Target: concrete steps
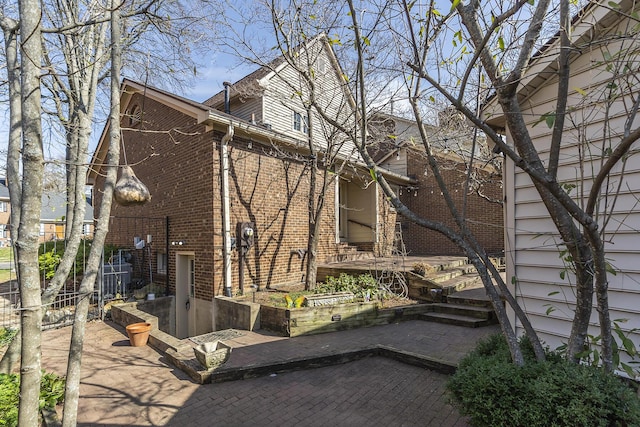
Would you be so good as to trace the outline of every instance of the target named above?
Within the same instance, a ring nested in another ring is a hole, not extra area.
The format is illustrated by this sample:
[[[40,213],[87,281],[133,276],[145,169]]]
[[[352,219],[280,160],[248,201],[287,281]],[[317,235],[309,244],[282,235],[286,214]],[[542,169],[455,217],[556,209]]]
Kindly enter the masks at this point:
[[[498,323],[493,308],[484,306],[474,305],[468,305],[449,303],[435,303],[429,305],[431,312],[420,315],[421,320],[431,321],[440,323],[451,324],[469,327],[479,327]]]
[[[498,323],[495,311],[483,285],[479,281],[476,285],[450,294],[445,297],[442,302],[438,303],[428,304],[432,311],[425,313],[420,316],[421,320],[471,327],[478,327],[490,325]]]

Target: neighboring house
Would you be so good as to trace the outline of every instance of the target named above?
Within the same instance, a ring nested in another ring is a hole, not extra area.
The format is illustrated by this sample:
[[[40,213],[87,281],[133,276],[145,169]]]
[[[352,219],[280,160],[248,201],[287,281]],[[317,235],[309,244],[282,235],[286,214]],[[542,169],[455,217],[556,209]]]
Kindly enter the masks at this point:
[[[591,2],[572,23],[571,75],[569,85],[570,90],[558,172],[559,179],[581,205],[585,202],[578,197],[583,190],[588,191],[595,175],[600,169],[609,147],[615,148],[624,132],[624,128],[637,97],[638,34],[638,4],[627,0],[616,3]],[[517,278],[513,289],[520,305],[528,314],[534,327],[550,347],[554,348],[566,342],[570,333],[575,303],[572,274],[568,272],[560,254],[562,249],[561,240],[547,211],[527,174],[515,167],[513,161],[507,159],[504,166],[507,282],[512,283],[511,277]],[[598,219],[607,253],[607,260],[618,273],[609,275],[609,302],[611,319],[627,319],[619,325],[626,331],[640,327],[640,271],[638,239],[640,224],[640,158],[632,146],[631,155],[611,173],[598,203]],[[520,104],[524,115],[529,118],[529,131],[544,162],[548,157],[552,130],[544,122],[545,115],[556,108],[557,80],[557,60],[559,41],[555,37],[532,60],[519,86]],[[511,140],[503,115],[494,98],[484,109],[484,118],[495,128],[505,132],[507,144]],[[640,345],[640,335],[634,330],[630,335],[636,346]],[[592,314],[592,325],[598,324],[595,308]],[[640,127],[640,119],[636,116],[632,129]],[[596,337],[601,331],[593,326],[590,332]]]
[[[6,182],[5,178],[0,178],[0,247],[6,247],[11,245],[10,226],[10,197],[8,187],[6,186]]]
[[[65,221],[67,201],[65,193],[45,192],[42,197],[42,201],[40,225],[40,236],[39,241],[42,242],[57,240],[65,240],[65,235],[66,221]],[[87,200],[86,203],[82,233],[85,238],[92,238],[94,229],[94,225],[93,208]]]
[[[39,237],[39,242],[55,240],[64,240],[65,231],[66,197],[63,193],[45,192],[42,197],[42,202]],[[5,178],[0,178],[0,247],[11,246],[10,225],[10,197]],[[90,203],[87,202],[83,224],[83,235],[89,238],[93,236],[94,225],[93,222],[93,209]]]
[[[440,170],[458,210],[462,212],[464,205],[467,225],[480,243],[490,255],[502,256],[504,247],[502,195],[502,184],[500,171],[489,159],[484,138],[477,140],[476,156],[467,193],[464,192],[473,137],[471,128],[462,124],[453,125],[441,118],[439,127],[427,126],[426,130],[434,155],[438,160]],[[378,113],[370,120],[372,132],[378,141],[370,150],[375,160],[380,166],[398,174],[410,176],[416,180],[415,184],[396,188],[401,200],[408,208],[421,217],[446,224],[457,229],[440,189],[428,164],[425,149],[415,121],[383,113]],[[440,233],[422,227],[401,217],[404,244],[409,255],[464,255],[463,251]]]
[[[150,262],[154,281],[167,284],[169,292],[176,297],[176,333],[181,338],[215,330],[212,299],[216,296],[251,292],[253,286],[264,288],[304,282],[308,226],[309,160],[308,128],[312,128],[320,164],[332,143],[339,142],[340,162],[347,162],[329,186],[319,239],[318,261],[332,260],[348,247],[381,251],[392,244],[395,217],[370,174],[354,154],[351,144],[312,114],[310,123],[302,102],[296,100],[292,88],[282,81],[282,77],[293,79],[288,63],[277,60],[263,68],[233,85],[227,85],[229,103],[225,114],[224,92],[202,104],[128,80],[122,84],[121,101],[123,134],[121,164],[127,162],[153,195],[151,201],[141,206],[113,206],[108,243],[131,247],[135,238],[148,241],[145,255]],[[304,55],[309,64],[317,64],[316,78],[336,119],[354,121],[350,97],[328,43],[321,36],[307,46],[316,54],[312,62]],[[105,129],[93,159],[88,181],[94,188],[94,204],[100,206],[109,129]],[[388,172],[386,177],[401,186],[413,183],[409,177]],[[243,259],[237,249],[249,240],[252,244]],[[244,239],[247,225],[255,231],[252,238]],[[164,224],[151,230],[147,225],[157,220]]]

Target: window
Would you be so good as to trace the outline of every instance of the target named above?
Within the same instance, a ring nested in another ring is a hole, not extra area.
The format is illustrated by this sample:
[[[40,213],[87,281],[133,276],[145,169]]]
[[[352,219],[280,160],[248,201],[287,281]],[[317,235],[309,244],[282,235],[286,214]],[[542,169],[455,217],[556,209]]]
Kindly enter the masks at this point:
[[[195,261],[192,257],[189,260],[189,291],[190,297],[195,297]]]
[[[0,238],[6,238],[7,236],[6,225],[4,224],[0,224]]]
[[[326,62],[323,58],[319,58],[317,61],[317,69],[318,73],[323,74],[326,72]]]
[[[39,233],[42,237],[43,236],[45,235],[45,225],[44,223],[40,223],[40,229]]]
[[[83,224],[83,235],[90,235],[91,233],[91,224]]]
[[[7,202],[3,201],[0,201],[0,212],[7,212],[8,210],[8,206]]]
[[[138,124],[141,120],[142,113],[141,109],[139,105],[136,105],[131,108],[130,113],[129,120],[129,124],[133,126],[134,125]]]
[[[305,116],[298,112],[294,112],[293,121],[293,126],[294,130],[307,134],[309,133],[308,124],[308,118],[305,114]]]
[[[167,254],[163,253],[158,253],[157,256],[157,273],[162,274],[166,274],[167,272]]]

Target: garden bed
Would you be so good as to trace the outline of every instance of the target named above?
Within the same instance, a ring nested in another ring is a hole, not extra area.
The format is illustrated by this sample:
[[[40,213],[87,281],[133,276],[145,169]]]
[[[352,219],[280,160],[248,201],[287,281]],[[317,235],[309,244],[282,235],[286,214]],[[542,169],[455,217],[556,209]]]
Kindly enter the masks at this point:
[[[284,336],[291,337],[315,334],[387,324],[405,320],[414,320],[421,314],[429,312],[430,308],[427,304],[414,304],[384,308],[380,307],[378,302],[355,302],[328,306],[324,306],[293,308],[276,307],[267,305],[260,305],[260,322],[261,328],[276,332]]]

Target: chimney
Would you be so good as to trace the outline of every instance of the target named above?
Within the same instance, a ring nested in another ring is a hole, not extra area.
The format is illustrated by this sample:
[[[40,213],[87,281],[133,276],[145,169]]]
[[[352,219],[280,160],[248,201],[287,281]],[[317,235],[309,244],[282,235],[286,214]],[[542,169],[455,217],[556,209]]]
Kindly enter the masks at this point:
[[[230,88],[232,84],[231,82],[225,81],[224,83],[223,81],[224,91],[224,112],[228,114],[230,114]]]

